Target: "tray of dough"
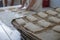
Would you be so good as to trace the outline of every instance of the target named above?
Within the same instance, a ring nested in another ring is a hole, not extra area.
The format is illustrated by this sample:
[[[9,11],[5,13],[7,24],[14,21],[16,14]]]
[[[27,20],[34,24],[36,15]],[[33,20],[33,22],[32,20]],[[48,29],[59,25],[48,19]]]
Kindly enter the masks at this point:
[[[35,14],[32,14],[32,15],[26,15],[27,16],[21,17],[21,18],[17,18],[12,20],[12,23],[17,30],[21,31],[23,33],[22,35],[28,36],[30,38],[30,40],[44,40],[45,39],[45,40],[48,40],[51,39],[52,40],[54,39],[54,40],[57,39],[58,37],[55,37],[55,36],[60,34],[60,17],[58,15],[59,15],[59,10],[60,8],[57,8],[53,10],[42,11],[43,11]],[[51,36],[53,37],[51,38]],[[53,35],[53,34],[55,34]],[[49,35],[48,35],[49,34]],[[49,36],[49,37],[48,37]],[[27,37],[26,38],[27,38]]]

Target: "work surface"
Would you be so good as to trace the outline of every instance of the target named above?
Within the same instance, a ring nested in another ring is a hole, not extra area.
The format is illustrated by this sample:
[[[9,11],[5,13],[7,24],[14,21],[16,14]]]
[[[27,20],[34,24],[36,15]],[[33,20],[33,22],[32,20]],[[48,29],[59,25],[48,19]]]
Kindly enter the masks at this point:
[[[12,29],[10,28],[0,21],[0,40],[20,40],[20,36],[18,35],[20,35],[16,29]]]
[[[12,19],[16,18],[16,14],[13,12],[11,12],[5,9],[8,8],[10,7],[2,7],[4,8],[0,8],[0,9],[4,9],[6,10],[4,12],[0,12],[0,40],[20,40],[21,38],[20,33],[15,29],[11,23]],[[17,7],[19,6],[14,6]]]

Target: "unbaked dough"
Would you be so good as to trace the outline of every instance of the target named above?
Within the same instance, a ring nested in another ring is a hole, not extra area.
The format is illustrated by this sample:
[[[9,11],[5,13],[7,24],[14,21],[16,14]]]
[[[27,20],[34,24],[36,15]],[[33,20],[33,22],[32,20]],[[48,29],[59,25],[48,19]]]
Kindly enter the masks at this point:
[[[36,21],[38,19],[34,17],[35,16],[29,15],[25,17],[30,21]]]
[[[16,19],[16,22],[20,25],[24,25],[26,23],[25,20],[21,19]]]
[[[60,12],[60,8],[57,8],[56,11],[59,12]]]
[[[36,25],[33,25],[35,24],[28,22],[30,23],[27,23],[24,27],[33,32],[37,32],[42,30],[43,28]]]
[[[59,14],[57,12],[52,10],[47,10],[49,11],[45,11],[49,14],[54,15]]]
[[[54,30],[60,32],[60,25],[56,25],[53,29]]]
[[[39,12],[38,15],[43,18],[45,18],[49,15],[43,12]]]
[[[53,22],[60,23],[60,19],[56,17],[50,16],[48,19]]]
[[[38,24],[44,27],[48,27],[52,24],[51,23],[44,20],[40,20],[39,22],[38,20]]]

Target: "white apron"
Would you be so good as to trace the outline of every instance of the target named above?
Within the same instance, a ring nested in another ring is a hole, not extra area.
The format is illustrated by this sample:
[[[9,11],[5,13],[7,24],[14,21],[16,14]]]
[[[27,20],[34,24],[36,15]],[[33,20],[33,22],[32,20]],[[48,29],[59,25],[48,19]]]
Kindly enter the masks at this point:
[[[41,8],[42,10],[42,0],[36,0],[36,2],[32,8],[30,8],[38,12],[40,11]]]

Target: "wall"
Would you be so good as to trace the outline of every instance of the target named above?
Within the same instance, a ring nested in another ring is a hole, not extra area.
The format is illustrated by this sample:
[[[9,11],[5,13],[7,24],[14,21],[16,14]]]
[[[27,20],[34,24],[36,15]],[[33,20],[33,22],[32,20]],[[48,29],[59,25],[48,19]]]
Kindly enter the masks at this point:
[[[50,2],[50,6],[54,8],[59,7],[60,7],[60,0],[50,0],[51,4]]]

